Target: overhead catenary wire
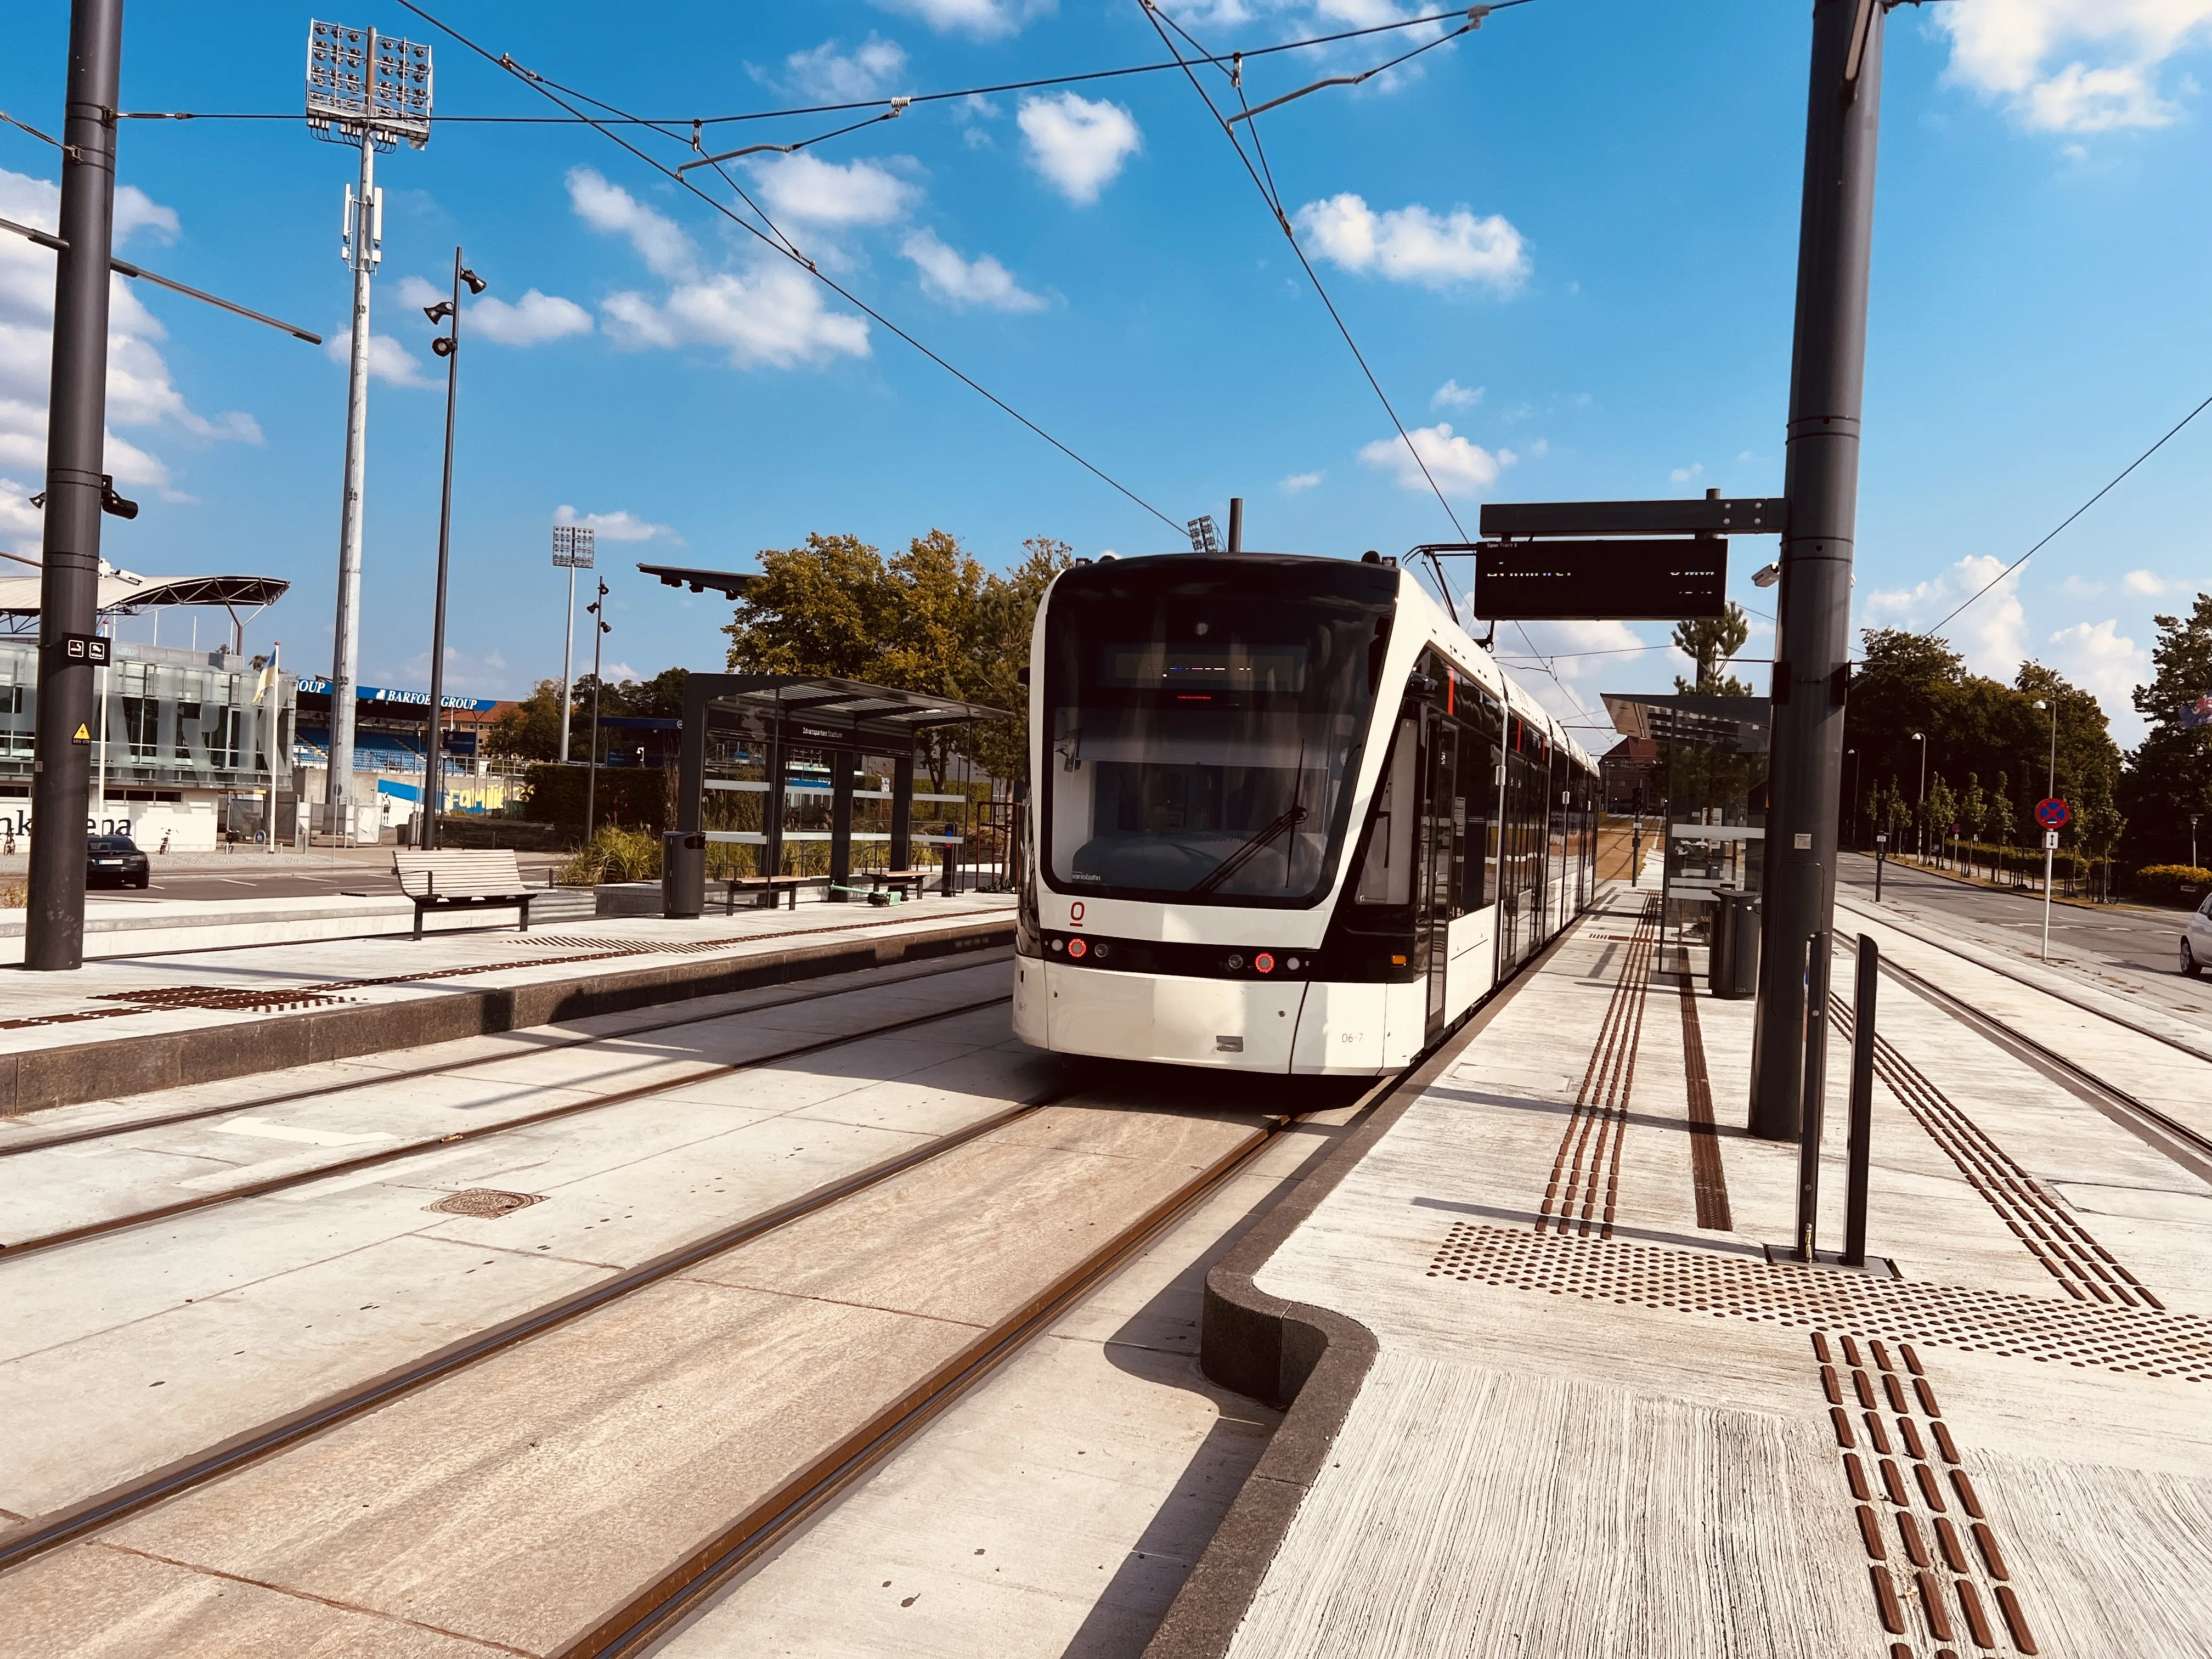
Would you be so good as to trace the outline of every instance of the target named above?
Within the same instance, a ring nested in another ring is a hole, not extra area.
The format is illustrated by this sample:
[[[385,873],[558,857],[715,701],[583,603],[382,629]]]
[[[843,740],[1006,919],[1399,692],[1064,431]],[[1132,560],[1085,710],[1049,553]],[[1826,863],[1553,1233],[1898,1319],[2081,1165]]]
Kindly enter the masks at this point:
[[[2212,404],[2212,397],[2208,397],[2026,552],[2002,569],[1999,574],[1924,632],[1930,636],[1987,594],[2063,532]]]
[[[1239,55],[1212,53],[1152,0],[1138,0],[1146,15],[1226,137],[1252,179],[1405,446],[1463,542],[1468,532],[1415,444],[1300,243],[1276,188],[1252,109],[1243,94]],[[1231,76],[1260,165],[1246,154],[1233,125],[1200,82],[1192,65],[1204,62],[1218,68],[1224,62],[1232,63]],[[1440,21],[1455,15],[1467,19],[1462,27],[1423,46],[1423,51],[1473,30],[1481,15],[1526,3],[1528,0],[1499,0],[1499,3],[1438,15],[1422,21]],[[1547,659],[1541,665],[1567,702],[1587,717],[1591,714]],[[1448,580],[1439,561],[1431,556],[1431,568],[1448,608],[1457,617]],[[1188,58],[1168,36],[1168,27],[1189,45],[1195,56]],[[1515,626],[1536,657],[1543,657],[1524,625],[1516,621]]]
[[[895,102],[930,103],[1171,71],[1182,66],[1172,60],[955,89],[704,117],[642,117],[625,113],[610,117],[604,125],[651,127],[672,131],[694,124],[705,126],[884,107]],[[1267,57],[1448,21],[1466,15],[1463,7],[1207,58],[1209,63]],[[295,121],[302,118],[297,111],[271,112],[128,111],[117,112],[117,118],[145,120]],[[578,112],[556,116],[493,115],[439,116],[441,123],[480,125],[599,125]],[[1504,0],[1504,3],[1523,3],[1526,0]]]
[[[563,100],[550,84],[505,56],[495,54],[410,0],[399,0],[399,4],[474,53],[516,76],[557,106],[580,117],[612,142],[691,193],[777,252],[806,270],[814,278],[1090,473],[1181,535],[1185,527],[1037,424],[823,272],[787,241],[780,241],[700,188],[690,179],[636,147],[603,122],[586,116]]]

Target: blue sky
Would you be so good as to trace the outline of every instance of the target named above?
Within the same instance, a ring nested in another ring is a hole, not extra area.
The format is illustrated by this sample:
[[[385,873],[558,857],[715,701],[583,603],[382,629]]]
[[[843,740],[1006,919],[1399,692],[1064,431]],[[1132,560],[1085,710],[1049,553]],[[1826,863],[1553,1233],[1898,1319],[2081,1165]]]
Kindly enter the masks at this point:
[[[726,608],[639,577],[639,559],[748,568],[757,549],[846,531],[890,549],[934,526],[1002,567],[1030,534],[1127,554],[1172,550],[1178,536],[735,225],[588,127],[441,123],[426,150],[384,157],[385,257],[376,286],[362,678],[426,684],[444,384],[420,310],[459,243],[492,286],[465,325],[448,684],[507,696],[558,670],[563,589],[547,557],[556,514],[599,525],[613,672],[719,666]],[[1480,501],[1780,491],[1809,22],[1805,5],[1534,0],[1365,85],[1315,93],[1259,123],[1280,198],[1345,318],[1470,531]],[[1454,538],[1243,167],[1187,80],[1168,72],[927,105],[790,157],[759,155],[731,169],[817,267],[1177,523],[1245,496],[1250,545],[1345,555]],[[1929,623],[2028,546],[2211,391],[2205,74],[2212,0],[1956,0],[1890,16],[1856,592],[1863,622]],[[118,301],[110,465],[146,511],[106,529],[109,557],[143,571],[246,570],[295,582],[250,636],[307,672],[327,667],[346,393],[343,357],[142,287]],[[444,21],[541,74],[643,115],[688,118],[1157,63],[1164,53],[1136,0],[932,0],[608,9],[453,3]],[[350,156],[289,120],[125,123],[119,145],[128,254],[155,269],[334,335],[348,313],[337,230]],[[1949,631],[1976,668],[2008,676],[2025,654],[2051,662],[2100,694],[2124,743],[2155,613],[2208,580],[2209,414]],[[308,9],[133,0],[125,29],[125,107],[289,115],[299,109]],[[0,238],[0,547],[35,553],[52,256]],[[1212,51],[1244,50],[1420,12],[1382,0],[1195,0],[1166,9]],[[559,113],[507,74],[387,0],[360,0],[336,17],[434,44],[440,116]],[[0,109],[58,131],[66,7],[15,8],[0,57]],[[1532,678],[1555,708],[1596,708],[1599,689],[1662,689],[1680,662],[1654,653],[1557,655]],[[1411,31],[1248,64],[1251,101],[1371,65],[1428,37]],[[47,221],[58,173],[52,149],[0,126],[0,216]],[[1666,629],[1591,623],[1529,629],[1544,653],[1621,652]],[[811,115],[720,127],[720,147],[806,139],[853,118]],[[1731,586],[1765,611],[1747,578],[1773,544],[1742,540]],[[673,166],[681,141],[637,137]]]

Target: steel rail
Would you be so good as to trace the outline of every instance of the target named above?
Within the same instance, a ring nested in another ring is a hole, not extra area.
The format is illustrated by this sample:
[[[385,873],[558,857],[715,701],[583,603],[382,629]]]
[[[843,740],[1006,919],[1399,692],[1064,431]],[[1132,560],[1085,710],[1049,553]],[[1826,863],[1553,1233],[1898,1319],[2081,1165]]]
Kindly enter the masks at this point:
[[[1155,1205],[858,1429],[819,1455],[593,1628],[552,1651],[551,1659],[604,1659],[640,1652],[696,1609],[701,1601],[799,1530],[1081,1300],[1268,1147],[1297,1117],[1285,1115],[1254,1129],[1252,1137]],[[1408,1073],[1390,1079],[1393,1088]]]
[[[833,997],[848,995],[1012,959],[1011,945],[957,957],[943,965],[932,964],[858,985],[829,987],[713,1013],[697,1012],[628,1026],[620,1030],[584,1035],[545,1043],[520,1053],[502,1053],[386,1072],[370,1077],[320,1085],[215,1105],[88,1127],[0,1146],[0,1158],[232,1114],[250,1112],[389,1084],[562,1053],[653,1032],[709,1023]],[[863,969],[850,971],[878,974],[884,970]]]
[[[759,1068],[1008,1003],[1012,996],[1000,995],[848,1033],[795,1045],[744,1061],[708,1064],[675,1078],[608,1092],[490,1124],[422,1139],[344,1160],[277,1176],[138,1212],[0,1245],[0,1264],[40,1251],[112,1234],[198,1211],[402,1160],[444,1146],[471,1142],[646,1097],[709,1079]]]
[[[0,1572],[167,1498],[173,1498],[459,1371],[470,1364],[683,1272],[696,1263],[820,1211],[1054,1104],[1074,1092],[1073,1085],[1059,1085],[1032,1099],[814,1188],[792,1200],[689,1242],[614,1277],[508,1319],[386,1373],[32,1522],[23,1531],[0,1539]]]
[[[1888,927],[1919,942],[2030,989],[2040,992],[2077,1009],[2210,1064],[2212,1054],[2187,1042],[2138,1024],[2121,1015],[2100,1008],[2051,987],[2039,984],[2008,969],[1986,962],[1905,924],[1898,919],[1856,899],[1839,897],[1838,905]],[[1883,967],[1891,967],[1890,958],[1885,953]]]
[[[2027,1063],[2163,1154],[2207,1181],[2212,1181],[2212,1138],[2179,1121],[1916,972],[1899,964],[1885,953],[1880,968],[1911,991]],[[2129,1022],[2115,1019],[2113,1023],[2137,1031]],[[2093,1014],[2102,1012],[2077,1004]]]

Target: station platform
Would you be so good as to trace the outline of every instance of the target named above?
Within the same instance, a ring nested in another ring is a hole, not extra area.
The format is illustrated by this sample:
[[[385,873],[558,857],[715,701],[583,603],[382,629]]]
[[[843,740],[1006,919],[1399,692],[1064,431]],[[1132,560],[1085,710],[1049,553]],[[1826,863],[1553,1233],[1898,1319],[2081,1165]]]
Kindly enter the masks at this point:
[[[1747,1133],[1753,1004],[1710,997],[1695,954],[1661,946],[1656,896],[1615,883],[1595,910],[1468,1027],[1211,1274],[1205,1335],[1208,1373],[1266,1398],[1276,1374],[1291,1409],[1146,1651],[1149,1659],[1737,1656],[2204,1656],[2212,1641],[2212,1063],[2193,1034],[2109,1017],[2075,980],[2022,973],[1917,921],[1909,932],[1854,908],[1838,930],[1868,933],[1897,969],[1881,983],[1867,1272],[1790,1262],[1798,1150]],[[1850,1026],[1832,1030],[1821,1190],[1821,1247],[1842,1243]],[[1853,957],[1841,949],[1834,987],[1848,1002]]]
[[[0,970],[0,1117],[319,1062],[716,995],[920,956],[1011,941],[1012,896],[970,893],[887,908],[822,902],[677,921],[640,915],[558,921],[519,931],[509,915],[424,934],[275,942],[94,960],[68,974]]]

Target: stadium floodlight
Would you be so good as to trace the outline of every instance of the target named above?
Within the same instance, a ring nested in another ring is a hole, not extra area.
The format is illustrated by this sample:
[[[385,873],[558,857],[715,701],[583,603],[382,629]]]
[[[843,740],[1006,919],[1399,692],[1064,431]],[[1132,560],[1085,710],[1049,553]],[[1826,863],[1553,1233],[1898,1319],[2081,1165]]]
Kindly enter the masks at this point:
[[[568,762],[570,714],[573,680],[572,660],[576,569],[593,569],[595,559],[595,529],[587,526],[556,524],[552,530],[552,566],[568,569],[567,624],[564,632],[563,662],[560,702],[561,722],[559,759],[563,765]]]
[[[305,112],[310,129],[326,141],[356,145],[366,139],[387,150],[403,139],[418,151],[428,144],[431,126],[433,76],[431,46],[381,34],[374,30],[312,21],[308,49]]]
[[[325,776],[325,829],[334,839],[350,843],[355,826],[353,757],[365,489],[365,443],[370,340],[370,281],[381,259],[382,199],[374,180],[374,157],[404,140],[418,151],[428,143],[432,112],[432,58],[429,46],[319,20],[310,22],[304,110],[308,128],[319,140],[356,147],[359,153],[358,184],[346,187],[340,253],[354,278],[344,482],[331,665],[331,757]]]
[[[1205,555],[1219,553],[1220,549],[1218,528],[1211,515],[1203,515],[1188,522],[1187,527],[1193,553]]]

